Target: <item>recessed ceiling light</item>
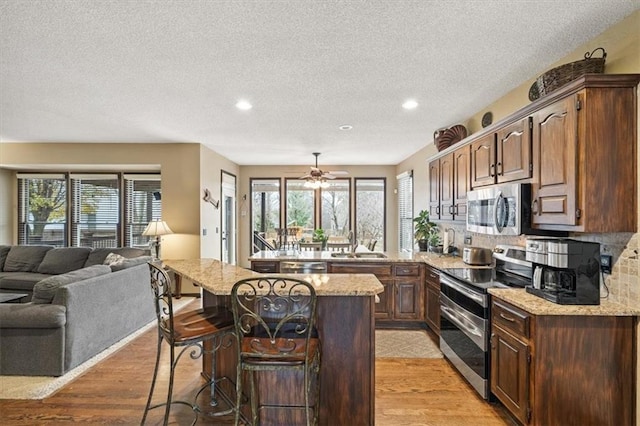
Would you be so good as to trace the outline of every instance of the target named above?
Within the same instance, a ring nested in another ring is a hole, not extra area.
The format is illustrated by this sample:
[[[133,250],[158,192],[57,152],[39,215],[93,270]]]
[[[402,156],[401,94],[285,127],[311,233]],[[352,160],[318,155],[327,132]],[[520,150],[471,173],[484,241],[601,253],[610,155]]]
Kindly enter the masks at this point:
[[[249,110],[252,108],[252,104],[245,100],[240,100],[235,104],[236,108],[237,108],[244,111]]]
[[[348,131],[346,130],[350,130],[354,127],[351,125],[342,125],[338,128],[341,130]]]
[[[412,99],[405,101],[402,105],[403,108],[407,110],[412,110],[417,108],[418,106],[418,102]]]

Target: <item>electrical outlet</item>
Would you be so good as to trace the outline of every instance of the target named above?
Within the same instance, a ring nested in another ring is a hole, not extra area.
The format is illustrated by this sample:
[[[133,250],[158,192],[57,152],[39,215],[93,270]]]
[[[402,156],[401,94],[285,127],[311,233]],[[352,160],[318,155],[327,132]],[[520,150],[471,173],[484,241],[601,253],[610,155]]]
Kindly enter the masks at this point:
[[[611,274],[612,270],[612,257],[611,255],[601,254],[600,258],[601,270],[603,273],[607,274]]]
[[[464,244],[466,245],[470,245],[472,243],[472,239],[471,235],[465,235],[464,238]]]

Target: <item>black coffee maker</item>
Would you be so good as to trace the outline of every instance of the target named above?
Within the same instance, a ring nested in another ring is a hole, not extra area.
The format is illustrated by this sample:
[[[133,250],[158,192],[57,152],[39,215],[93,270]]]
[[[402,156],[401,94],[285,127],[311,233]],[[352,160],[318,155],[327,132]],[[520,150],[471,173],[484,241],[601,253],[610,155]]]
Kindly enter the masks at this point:
[[[526,259],[532,262],[533,271],[532,284],[526,287],[526,291],[537,296],[558,304],[575,305],[600,305],[599,285],[600,281],[600,244],[567,239],[526,239]]]

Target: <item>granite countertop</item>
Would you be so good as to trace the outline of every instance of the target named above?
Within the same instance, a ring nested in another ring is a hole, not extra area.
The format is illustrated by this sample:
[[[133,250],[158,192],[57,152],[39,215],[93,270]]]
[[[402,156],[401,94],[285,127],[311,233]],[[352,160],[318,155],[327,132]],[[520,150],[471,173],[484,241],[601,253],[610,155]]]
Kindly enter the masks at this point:
[[[374,296],[383,292],[384,288],[378,279],[372,274],[262,274],[237,266],[224,263],[214,259],[172,259],[163,261],[164,266],[215,295],[230,295],[233,285],[241,279],[264,276],[289,276],[306,280],[314,285],[318,296]]]
[[[373,253],[382,253],[385,257],[355,257],[331,256],[336,252],[324,251],[302,251],[290,250],[283,253],[268,250],[266,251],[260,251],[252,255],[249,259],[251,261],[298,261],[365,262],[412,262],[425,263],[438,269],[469,267],[485,268],[488,266],[472,266],[465,264],[460,256],[447,255],[425,252],[371,252]],[[367,256],[367,252],[362,252],[364,256]]]
[[[567,315],[590,316],[635,316],[640,315],[640,310],[603,299],[601,299],[601,305],[562,305],[551,302],[531,294],[524,289],[508,289],[490,288],[488,291],[492,296],[503,300],[523,310],[536,315]]]

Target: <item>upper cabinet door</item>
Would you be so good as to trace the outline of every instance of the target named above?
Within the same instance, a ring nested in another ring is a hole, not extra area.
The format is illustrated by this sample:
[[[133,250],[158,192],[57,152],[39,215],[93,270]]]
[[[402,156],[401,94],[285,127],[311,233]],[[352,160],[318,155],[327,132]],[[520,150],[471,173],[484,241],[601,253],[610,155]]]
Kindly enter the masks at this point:
[[[439,219],[440,211],[440,159],[433,160],[429,164],[429,216],[431,220]]]
[[[440,219],[445,220],[452,220],[454,216],[454,154],[452,153],[440,158]]]
[[[471,186],[472,188],[494,184],[496,172],[495,167],[495,134],[491,133],[482,137],[471,143]]]
[[[467,208],[467,193],[470,189],[469,164],[469,155],[470,149],[468,145],[453,152],[454,170],[454,220],[459,221],[466,222]]]
[[[513,123],[498,130],[496,139],[497,147],[497,159],[495,168],[497,177],[497,182],[500,183],[530,178],[532,174],[531,154],[532,146],[531,135],[532,119],[529,117]]]
[[[578,95],[574,95],[551,105],[536,112],[533,118],[533,152],[535,169],[532,190],[532,224],[576,225],[577,221],[576,205],[577,153],[577,146],[578,142],[577,131],[578,122],[577,115]]]

